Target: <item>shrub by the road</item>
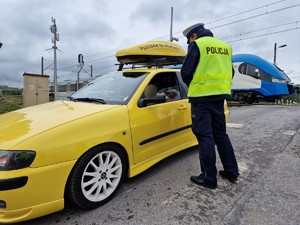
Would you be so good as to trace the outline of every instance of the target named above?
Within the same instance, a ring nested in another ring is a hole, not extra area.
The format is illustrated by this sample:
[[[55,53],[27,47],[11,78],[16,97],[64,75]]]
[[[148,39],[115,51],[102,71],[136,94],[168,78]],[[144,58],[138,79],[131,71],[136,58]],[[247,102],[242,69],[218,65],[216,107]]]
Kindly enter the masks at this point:
[[[23,108],[23,103],[21,99],[15,98],[0,98],[0,114],[2,114],[19,109]]]

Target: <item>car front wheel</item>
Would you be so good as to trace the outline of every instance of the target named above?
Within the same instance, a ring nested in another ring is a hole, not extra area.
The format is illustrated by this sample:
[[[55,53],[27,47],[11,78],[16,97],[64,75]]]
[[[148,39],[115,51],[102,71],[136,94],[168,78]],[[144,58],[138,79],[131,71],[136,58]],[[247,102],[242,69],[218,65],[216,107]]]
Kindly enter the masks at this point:
[[[78,161],[72,171],[69,181],[69,196],[72,202],[82,208],[91,209],[101,206],[113,198],[124,179],[126,172],[126,161],[123,153],[119,147],[111,144],[106,144],[92,149],[83,155]]]

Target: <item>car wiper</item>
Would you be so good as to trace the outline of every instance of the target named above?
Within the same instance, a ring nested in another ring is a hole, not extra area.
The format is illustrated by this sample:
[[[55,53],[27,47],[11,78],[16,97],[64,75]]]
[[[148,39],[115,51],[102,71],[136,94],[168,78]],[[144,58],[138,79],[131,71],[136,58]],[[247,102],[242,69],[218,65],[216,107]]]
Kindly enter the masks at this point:
[[[71,96],[67,96],[67,98],[73,101],[75,101],[75,98]]]
[[[104,104],[106,104],[106,103],[103,99],[93,98],[87,97],[79,98],[75,98],[70,96],[66,97],[71,100],[76,102],[77,101],[83,101],[92,102],[96,102]]]

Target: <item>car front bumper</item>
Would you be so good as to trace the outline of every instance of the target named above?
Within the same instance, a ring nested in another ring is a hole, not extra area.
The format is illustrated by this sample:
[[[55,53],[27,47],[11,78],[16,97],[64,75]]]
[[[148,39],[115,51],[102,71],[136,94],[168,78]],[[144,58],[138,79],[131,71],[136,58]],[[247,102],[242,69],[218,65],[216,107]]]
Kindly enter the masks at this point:
[[[0,183],[5,184],[0,190],[0,223],[12,223],[19,222],[31,219],[52,213],[64,209],[64,195],[66,183],[69,175],[76,161],[76,160],[66,162],[37,168],[29,168],[11,171],[0,171]]]

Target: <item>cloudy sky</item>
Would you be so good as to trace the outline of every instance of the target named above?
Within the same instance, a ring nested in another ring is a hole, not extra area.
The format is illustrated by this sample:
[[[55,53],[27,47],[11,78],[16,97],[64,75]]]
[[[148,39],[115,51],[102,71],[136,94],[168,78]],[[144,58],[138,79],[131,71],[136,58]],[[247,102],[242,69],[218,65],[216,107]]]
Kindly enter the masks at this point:
[[[117,61],[114,56],[117,50],[123,48],[153,39],[170,40],[170,29],[171,7],[173,7],[173,36],[179,38],[178,43],[187,49],[186,39],[181,33],[186,27],[199,22],[206,23],[205,27],[211,29],[215,36],[231,44],[233,48],[233,54],[246,53],[255,54],[273,63],[274,55],[274,44],[288,46],[277,49],[277,65],[286,72],[294,83],[300,83],[300,0],[233,0],[229,1],[219,0],[120,0],[58,0],[0,0],[0,42],[4,44],[0,50],[0,84],[16,87],[23,87],[23,72],[41,74],[41,60],[43,56],[44,73],[53,81],[53,53],[51,40],[53,36],[49,29],[52,24],[51,18],[55,18],[59,35],[57,59],[58,65],[58,82],[77,79],[77,54],[83,54],[85,63],[79,78],[88,78],[93,67],[93,75],[99,75],[103,73],[115,70]]]

